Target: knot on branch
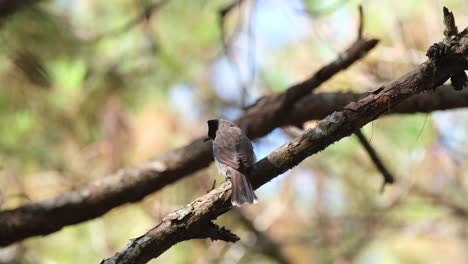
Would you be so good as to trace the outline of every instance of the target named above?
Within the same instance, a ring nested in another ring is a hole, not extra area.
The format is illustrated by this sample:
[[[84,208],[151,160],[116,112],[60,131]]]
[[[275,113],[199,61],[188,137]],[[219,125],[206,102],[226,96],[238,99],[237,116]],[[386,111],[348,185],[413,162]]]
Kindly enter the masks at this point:
[[[211,221],[206,221],[199,223],[196,227],[192,227],[193,232],[188,236],[184,239],[204,239],[208,238],[212,240],[212,241],[219,240],[227,242],[231,242],[234,243],[240,240],[238,236],[229,230],[224,227],[220,227]]]
[[[450,47],[444,43],[443,42],[439,42],[432,45],[431,45],[426,53],[426,55],[435,65],[439,64],[440,60],[450,52]]]
[[[468,85],[468,78],[465,72],[461,72],[452,76],[451,79],[452,86],[453,86],[455,90],[459,91],[461,90]]]
[[[220,227],[212,222],[210,220],[205,226],[202,234],[202,238],[209,238],[213,241],[218,240],[235,243],[236,242],[240,240],[240,238],[229,230],[224,227]]]
[[[463,58],[462,54],[458,53],[450,47],[452,46],[450,42],[448,43],[440,42],[432,45],[427,51],[426,56],[432,61],[435,71],[439,67],[442,61],[447,58],[452,57],[452,58],[456,57]],[[464,70],[452,75],[450,79],[455,90],[458,91],[464,89],[462,88],[468,84],[468,78]]]
[[[445,7],[443,8],[444,20],[444,24],[446,28],[444,31],[444,34],[446,38],[449,38],[458,34],[458,30],[455,23],[455,19],[453,13],[450,11]]]
[[[465,46],[460,41],[463,37],[463,36],[467,34],[466,30],[458,34],[458,30],[455,24],[455,20],[452,12],[451,12],[445,7],[443,8],[445,29],[444,31],[445,41],[433,44],[427,51],[426,55],[431,61],[433,65],[435,71],[439,68],[444,61],[455,60],[464,60],[465,65],[468,65],[468,61],[464,57],[465,49],[461,46]],[[464,86],[468,85],[468,78],[464,71],[460,71],[451,75],[450,79],[455,90],[462,90]]]

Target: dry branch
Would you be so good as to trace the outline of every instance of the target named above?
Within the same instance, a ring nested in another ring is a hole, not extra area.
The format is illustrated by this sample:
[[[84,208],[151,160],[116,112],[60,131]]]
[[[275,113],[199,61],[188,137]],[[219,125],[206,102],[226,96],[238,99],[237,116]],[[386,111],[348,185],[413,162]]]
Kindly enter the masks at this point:
[[[352,102],[345,106],[342,111],[336,112],[328,116],[319,122],[316,127],[305,131],[302,135],[283,145],[255,164],[250,175],[253,187],[258,188],[272,179],[297,165],[306,158],[324,149],[333,143],[352,134],[355,130],[376,119],[385,113],[394,108],[406,99],[425,90],[431,90],[448,80],[453,73],[468,70],[468,31],[466,33],[459,35],[458,44],[451,46],[451,54],[439,58],[437,65],[431,60],[427,61],[411,72],[397,80],[380,87],[365,97],[356,102]],[[142,236],[133,240],[122,250],[110,258],[103,261],[103,263],[144,263],[158,256],[173,245],[186,239],[203,237],[208,238],[212,237],[213,230],[209,227],[216,218],[231,209],[230,199],[231,191],[231,182],[225,182],[209,193],[197,199],[183,208],[173,212],[164,218],[161,223]]]
[[[23,206],[16,209],[0,212],[0,222],[6,223],[0,226],[0,246],[4,246],[31,236],[44,235],[54,232],[65,226],[81,222],[100,216],[113,208],[126,203],[138,201],[147,195],[161,189],[165,186],[208,166],[212,160],[212,149],[211,145],[203,143],[201,139],[197,139],[188,145],[170,152],[154,161],[137,168],[123,169],[112,175],[94,182],[77,190],[46,201]],[[308,94],[341,70],[345,69],[368,53],[378,43],[376,39],[360,39],[352,43],[349,48],[330,63],[322,68],[308,79],[291,87],[283,94],[267,96],[260,99],[240,118],[236,122],[247,134],[249,138],[254,139],[265,135],[281,124],[302,124],[300,123],[290,123],[294,114],[295,102]]]
[[[150,20],[154,13],[160,10],[169,0],[162,0],[155,3],[150,3],[142,7],[142,11],[136,16],[132,19],[123,25],[119,27],[98,35],[89,40],[90,42],[97,41],[101,40],[102,38],[109,37],[114,37],[118,36],[127,32],[142,22]]]
[[[391,184],[395,181],[393,176],[386,167],[383,163],[381,159],[375,150],[370,144],[360,129],[356,129],[355,134],[359,141],[369,155],[372,161],[378,170],[382,175],[384,180],[382,186],[381,190],[383,191],[384,188],[386,184]]]
[[[200,139],[185,147],[173,151],[152,162],[137,168],[123,169],[114,174],[94,182],[78,190],[66,193],[56,198],[23,206],[10,210],[0,211],[0,246],[4,246],[31,236],[48,234],[59,230],[64,226],[77,223],[100,216],[113,208],[126,203],[138,201],[148,194],[157,190],[207,166],[211,160],[210,146],[202,143]],[[307,121],[320,119],[340,109],[349,103],[364,97],[369,93],[321,93],[307,95],[291,107],[289,119],[282,120],[273,126],[266,127],[262,130],[266,134],[274,128],[294,124],[299,124]],[[411,97],[386,114],[397,113],[403,114],[424,113],[440,110],[468,107],[468,88],[460,92],[455,91],[449,86],[441,86],[435,92],[431,91]],[[260,121],[258,126],[265,126]],[[265,134],[257,134],[256,138]]]

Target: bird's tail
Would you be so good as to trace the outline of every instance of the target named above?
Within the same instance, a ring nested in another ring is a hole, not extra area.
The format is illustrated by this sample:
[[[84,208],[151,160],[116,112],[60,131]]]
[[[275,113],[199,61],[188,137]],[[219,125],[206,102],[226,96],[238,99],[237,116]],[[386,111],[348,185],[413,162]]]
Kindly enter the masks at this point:
[[[244,174],[240,172],[235,170],[231,170],[231,174],[232,192],[231,201],[232,205],[236,206],[240,206],[244,203],[252,204],[257,202],[257,198],[250,183],[248,179]]]

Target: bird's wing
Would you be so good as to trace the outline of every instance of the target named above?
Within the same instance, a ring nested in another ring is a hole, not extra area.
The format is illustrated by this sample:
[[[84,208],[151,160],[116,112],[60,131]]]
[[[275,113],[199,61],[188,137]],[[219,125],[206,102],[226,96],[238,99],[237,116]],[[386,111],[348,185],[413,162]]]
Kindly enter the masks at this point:
[[[234,169],[239,170],[241,166],[237,156],[235,152],[230,151],[229,149],[224,146],[220,146],[216,144],[213,147],[214,156],[217,161]]]
[[[215,140],[213,147],[214,155],[218,162],[220,162],[230,167],[239,171],[243,171],[254,163],[255,163],[255,155],[253,151],[253,147],[251,143],[238,127],[233,129],[223,130],[222,133],[218,133]]]
[[[239,142],[236,147],[237,153],[239,160],[244,168],[247,168],[251,166],[256,162],[256,158],[255,154],[253,150],[253,146],[252,144],[245,134],[242,133],[240,137],[240,142]]]

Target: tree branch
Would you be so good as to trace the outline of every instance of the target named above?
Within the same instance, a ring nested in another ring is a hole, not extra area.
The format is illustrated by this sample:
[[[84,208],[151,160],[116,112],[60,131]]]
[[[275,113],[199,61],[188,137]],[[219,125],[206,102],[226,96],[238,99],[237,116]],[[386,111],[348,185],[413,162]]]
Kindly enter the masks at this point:
[[[352,102],[345,106],[342,111],[336,112],[328,116],[319,122],[316,127],[305,131],[302,135],[283,145],[255,164],[249,176],[252,182],[252,186],[256,189],[281,174],[297,165],[306,158],[324,149],[333,143],[352,134],[355,130],[376,119],[413,95],[424,91],[433,89],[447,80],[453,73],[468,69],[468,32],[460,36],[459,45],[452,47],[453,55],[443,56],[436,67],[432,60],[425,62],[413,71],[402,77],[375,90],[357,102]],[[199,226],[210,222],[231,209],[230,197],[231,193],[231,184],[228,180],[217,188],[186,206],[166,216],[160,224],[132,242],[139,241],[144,241],[138,249],[139,254],[135,257],[130,256],[125,248],[112,257],[103,261],[102,263],[116,263],[116,257],[120,258],[118,263],[144,263],[156,257],[173,245],[181,241],[180,236],[189,237],[193,234],[199,234]],[[184,218],[175,220],[170,215],[180,215],[182,211]]]
[[[119,27],[113,29],[107,32],[98,35],[89,40],[91,42],[98,41],[106,37],[115,37],[122,34],[127,32],[134,27],[142,22],[150,20],[154,13],[161,9],[169,0],[161,0],[155,3],[150,3],[142,7],[142,11],[136,16],[132,19],[123,25]]]
[[[203,144],[200,138],[187,146],[170,152],[156,160],[140,167],[123,169],[114,174],[98,180],[77,190],[63,194],[56,198],[23,206],[10,210],[0,211],[0,246],[4,246],[31,236],[48,234],[59,230],[64,226],[82,222],[100,216],[113,208],[126,203],[138,201],[148,194],[176,181],[195,171],[207,167],[211,159],[211,150],[209,145]],[[369,93],[319,93],[307,95],[292,106],[289,112],[290,118],[276,123],[275,127],[287,126],[293,124],[301,124],[307,121],[320,119],[340,109],[349,103],[364,97]],[[468,89],[459,92],[455,91],[449,86],[442,86],[436,90],[414,96],[406,100],[386,114],[397,113],[403,114],[424,113],[461,107],[468,107]],[[267,127],[263,130],[269,132],[273,127]],[[258,122],[258,126],[263,126],[262,122]],[[257,118],[246,121],[253,122]]]
[[[48,234],[59,230],[64,226],[82,222],[100,216],[113,208],[126,203],[139,201],[145,196],[192,173],[209,165],[212,160],[212,148],[210,144],[204,144],[201,139],[197,139],[188,145],[170,152],[154,161],[137,168],[122,169],[115,174],[91,183],[87,186],[46,201],[23,206],[16,209],[0,212],[0,221],[6,224],[0,225],[0,247],[31,236]],[[340,71],[345,69],[368,53],[378,43],[376,39],[367,40],[361,39],[356,41],[333,61],[319,70],[308,79],[291,87],[283,94],[268,96],[261,98],[240,117],[236,122],[246,133],[249,138],[254,139],[265,135],[281,124],[303,124],[301,123],[290,123],[292,111],[296,102]]]
[[[240,8],[244,0],[233,0],[233,1],[220,9],[218,13],[219,24],[221,40],[222,45],[223,49],[223,52],[227,55],[229,47],[228,46],[231,41],[231,38],[228,39],[225,28],[225,22],[226,18],[233,9],[237,7]],[[240,29],[240,24],[239,24],[236,29],[232,36],[236,35],[236,34]],[[241,21],[238,23],[242,23]]]
[[[384,180],[381,190],[383,191],[386,184],[391,184],[395,181],[393,176],[388,170],[383,163],[375,150],[370,144],[360,129],[356,129],[355,134],[359,141],[369,155],[372,161],[378,170],[382,175]]]
[[[154,161],[139,167],[123,169],[112,175],[107,176],[77,190],[63,194],[58,197],[8,210],[0,211],[0,246],[4,246],[31,236],[45,235],[59,230],[63,227],[91,219],[100,216],[113,208],[126,203],[138,201],[148,194],[164,187],[194,172],[207,166],[211,160],[211,147],[198,139],[187,146],[170,152]],[[320,119],[340,109],[349,103],[364,97],[369,93],[320,93],[307,95],[290,108],[290,119],[286,119],[276,123],[275,127],[279,127],[294,124],[301,124],[307,121]],[[414,96],[406,100],[386,114],[397,113],[403,114],[424,113],[461,107],[468,107],[468,89],[459,92],[455,91],[449,86],[442,86],[436,90]],[[266,127],[262,131],[271,131],[274,127]],[[256,118],[246,121],[252,123]],[[258,122],[258,126],[263,126],[262,122]]]

